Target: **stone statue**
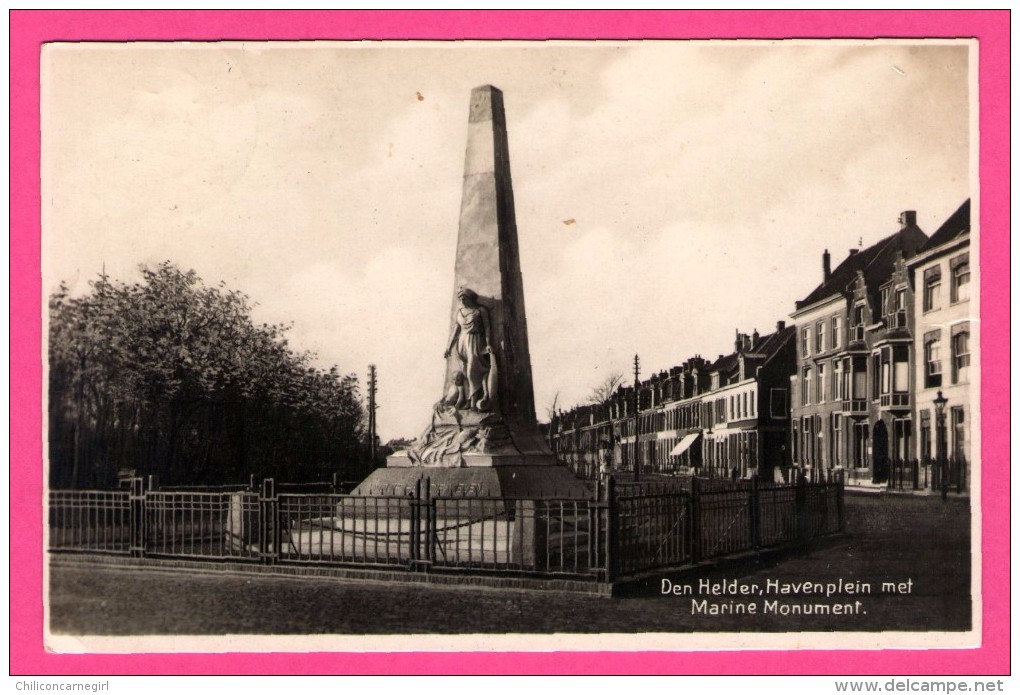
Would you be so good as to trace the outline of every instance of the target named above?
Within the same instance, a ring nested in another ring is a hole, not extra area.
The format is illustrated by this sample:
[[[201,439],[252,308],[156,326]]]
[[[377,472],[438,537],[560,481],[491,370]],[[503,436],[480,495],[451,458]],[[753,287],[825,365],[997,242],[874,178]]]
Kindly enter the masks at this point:
[[[458,410],[467,407],[468,402],[464,374],[462,371],[456,371],[453,376],[453,382],[449,387],[443,398],[435,407],[436,412],[440,412],[448,408]]]
[[[456,314],[455,321],[444,357],[448,359],[452,352],[460,360],[461,372],[466,380],[466,403],[462,407],[469,407],[482,412],[491,411],[495,400],[496,379],[495,356],[492,349],[492,339],[491,322],[488,309],[479,302],[477,293],[467,288],[461,288],[457,295],[461,305]]]

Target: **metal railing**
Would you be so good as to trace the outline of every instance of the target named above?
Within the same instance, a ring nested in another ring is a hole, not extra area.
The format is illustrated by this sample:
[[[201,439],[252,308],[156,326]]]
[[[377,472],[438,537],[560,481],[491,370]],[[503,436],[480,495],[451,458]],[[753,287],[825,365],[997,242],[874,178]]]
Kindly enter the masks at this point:
[[[951,457],[946,459],[944,468],[938,461],[930,458],[903,460],[896,459],[888,461],[888,478],[884,481],[890,490],[942,490],[944,478],[947,492],[963,493],[967,488],[967,461],[961,457]]]
[[[70,550],[77,552],[90,552],[128,554],[131,549],[131,530],[133,526],[130,492],[126,490],[106,491],[86,490],[50,491],[48,515],[49,547],[53,551]]]
[[[910,394],[905,392],[893,392],[880,395],[880,407],[885,408],[910,408]]]
[[[867,403],[865,398],[852,398],[850,399],[843,399],[842,403],[841,412],[848,414],[862,414],[867,412]]]
[[[146,490],[142,479],[132,479],[129,491],[51,491],[49,497],[49,549],[55,552],[94,552],[153,557],[301,565],[373,567],[413,571],[504,573],[610,581],[657,569],[676,568],[706,559],[804,540],[842,530],[842,483],[799,483],[793,486],[759,485],[757,478],[711,489],[711,482],[690,478],[685,486],[665,482],[619,485],[611,476],[605,484],[598,481],[591,499],[492,498],[435,494],[426,477],[408,495],[368,496],[310,492],[278,492],[274,480],[265,480],[258,491],[189,491]]]

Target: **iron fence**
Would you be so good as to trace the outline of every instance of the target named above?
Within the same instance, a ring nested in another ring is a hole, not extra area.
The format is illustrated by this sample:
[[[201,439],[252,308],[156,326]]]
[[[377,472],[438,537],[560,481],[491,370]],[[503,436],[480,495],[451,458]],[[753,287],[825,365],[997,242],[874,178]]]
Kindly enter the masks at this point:
[[[691,506],[692,496],[687,492],[638,495],[628,495],[617,497],[613,517],[615,556],[615,563],[612,569],[615,576],[624,576],[654,569],[687,564],[693,560],[693,545],[696,541],[692,534],[694,528],[691,523]]]
[[[249,492],[170,492],[162,491],[148,491],[144,496],[144,554],[154,556],[211,559],[256,560],[266,552],[259,545],[260,535],[258,529],[261,516],[259,495]]]
[[[841,483],[800,483],[796,485],[759,485],[756,480],[704,490],[700,480],[619,485],[611,477],[605,485],[597,481],[591,499],[482,498],[435,495],[426,478],[408,495],[366,496],[319,492],[279,492],[273,480],[264,480],[259,490],[213,491],[146,490],[142,479],[133,479],[128,491],[52,491],[48,501],[51,551],[100,552],[145,556],[305,565],[374,567],[415,571],[521,573],[535,576],[584,578],[607,581],[785,543],[795,543],[843,529],[843,489]]]
[[[280,530],[278,557],[280,561],[307,564],[406,565],[414,556],[413,546],[418,542],[413,516],[418,513],[414,498],[391,496],[356,496],[332,494],[302,494],[288,493],[279,495],[276,500],[276,516]]]
[[[131,550],[132,511],[129,490],[106,491],[88,490],[63,490],[50,492],[48,510],[49,548],[55,551],[70,550],[81,552],[128,554]]]
[[[963,493],[967,486],[967,461],[962,457],[950,457],[944,461],[944,466],[934,459],[928,458],[905,460],[894,459],[889,462],[889,470],[886,485],[891,490],[942,490],[944,478],[947,492]]]

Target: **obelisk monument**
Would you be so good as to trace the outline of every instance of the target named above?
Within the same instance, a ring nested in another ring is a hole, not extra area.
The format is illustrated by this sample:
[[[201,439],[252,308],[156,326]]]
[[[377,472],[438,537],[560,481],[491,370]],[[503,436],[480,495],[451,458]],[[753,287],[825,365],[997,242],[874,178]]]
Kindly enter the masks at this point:
[[[389,456],[386,469],[377,470],[357,488],[356,494],[396,494],[426,475],[441,494],[492,496],[538,495],[587,496],[586,487],[556,462],[537,425],[510,166],[508,140],[502,91],[488,85],[475,88],[471,94],[449,337],[445,345],[437,350],[437,361],[446,360],[443,393],[427,415],[427,426],[412,448]]]

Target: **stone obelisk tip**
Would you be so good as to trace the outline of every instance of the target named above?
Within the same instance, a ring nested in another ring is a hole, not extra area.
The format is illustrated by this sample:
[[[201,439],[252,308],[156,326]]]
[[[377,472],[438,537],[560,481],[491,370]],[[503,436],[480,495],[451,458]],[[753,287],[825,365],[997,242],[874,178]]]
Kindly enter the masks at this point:
[[[497,88],[491,85],[483,85],[473,88],[471,95],[469,114],[469,122],[471,123],[494,120],[494,113],[502,116],[502,92]]]

